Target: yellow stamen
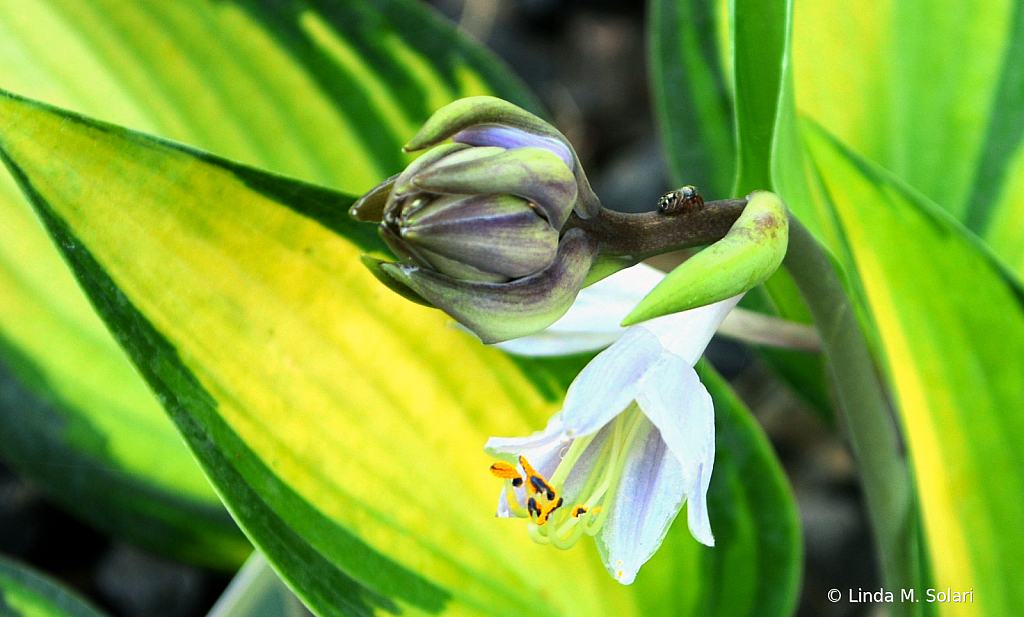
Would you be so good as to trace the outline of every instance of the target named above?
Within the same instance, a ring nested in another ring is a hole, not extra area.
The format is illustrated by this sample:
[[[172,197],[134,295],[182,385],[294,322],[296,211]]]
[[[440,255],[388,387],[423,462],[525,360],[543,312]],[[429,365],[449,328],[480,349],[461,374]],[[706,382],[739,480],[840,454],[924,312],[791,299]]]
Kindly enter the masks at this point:
[[[540,507],[536,522],[538,526],[544,525],[550,515],[563,504],[563,498],[558,498],[558,501],[550,502],[541,506]]]
[[[518,457],[519,466],[498,462],[491,467],[492,474],[505,480],[505,493],[511,514],[531,520],[526,530],[534,541],[561,549],[569,549],[584,535],[595,536],[607,519],[632,448],[647,438],[652,426],[634,402],[600,432],[576,438],[558,453],[560,459],[550,477],[546,478],[537,471],[523,455]],[[566,498],[562,493],[572,472],[587,453],[586,477],[574,480],[571,507],[562,508]]]
[[[555,500],[556,496],[556,492],[542,475],[539,474],[530,464],[525,457],[520,456],[519,461],[526,474],[526,483],[530,492],[544,494],[549,501]]]

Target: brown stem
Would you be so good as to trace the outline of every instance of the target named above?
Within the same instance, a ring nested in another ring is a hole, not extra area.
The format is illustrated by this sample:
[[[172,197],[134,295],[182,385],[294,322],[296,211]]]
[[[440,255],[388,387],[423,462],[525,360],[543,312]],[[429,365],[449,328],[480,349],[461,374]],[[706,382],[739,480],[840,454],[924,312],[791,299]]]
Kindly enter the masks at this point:
[[[703,207],[690,212],[668,215],[659,212],[629,213],[616,212],[602,208],[596,218],[584,219],[573,213],[563,228],[563,232],[573,228],[579,228],[600,239],[602,256],[622,257],[637,261],[675,250],[710,244],[724,237],[747,204],[747,199],[729,199],[706,202]]]

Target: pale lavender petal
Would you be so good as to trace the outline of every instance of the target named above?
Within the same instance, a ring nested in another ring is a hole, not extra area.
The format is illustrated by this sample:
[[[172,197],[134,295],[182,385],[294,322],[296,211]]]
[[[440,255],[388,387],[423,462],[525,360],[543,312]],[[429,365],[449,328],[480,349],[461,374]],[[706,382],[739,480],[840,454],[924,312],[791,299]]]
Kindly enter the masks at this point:
[[[562,447],[571,443],[571,438],[566,436],[566,431],[559,414],[555,414],[551,419],[544,430],[538,431],[527,437],[491,437],[485,445],[484,449],[487,454],[514,464],[518,462],[518,456],[525,456],[539,470],[540,460],[549,456],[551,452],[556,452]]]
[[[646,371],[657,361],[662,352],[661,345],[655,337],[645,330],[632,328],[610,347],[593,359],[581,372],[568,390],[560,418],[569,436],[582,436],[594,433],[625,409],[636,397],[641,379]]]
[[[575,463],[566,479],[562,490],[562,494],[568,504],[575,504],[588,480],[592,470],[599,458],[606,441],[613,432],[613,424],[606,424],[593,438],[583,453]]]
[[[559,332],[547,329],[536,334],[495,344],[495,346],[511,354],[529,357],[540,357],[570,355],[603,349],[616,341],[621,333]]]
[[[573,305],[565,315],[540,333],[497,344],[503,350],[517,355],[532,356],[566,355],[602,349],[617,340],[625,331],[619,324],[641,299],[649,293],[666,275],[660,271],[643,263],[618,272],[582,290]]]
[[[575,168],[574,158],[568,146],[561,142],[554,139],[514,128],[495,124],[484,124],[470,127],[455,134],[452,138],[453,142],[477,146],[493,146],[508,149],[519,147],[539,147],[549,150],[561,158],[571,170]]]
[[[715,449],[713,445],[705,455],[705,459],[699,467],[698,476],[698,481],[693,484],[687,494],[688,527],[695,539],[707,546],[714,546],[714,539],[710,523],[707,507],[707,495],[710,483],[715,456]]]
[[[666,354],[658,364],[644,376],[636,400],[643,412],[658,429],[670,452],[679,462],[684,485],[691,501],[689,517],[690,529],[696,539],[704,544],[713,545],[713,539],[706,512],[706,495],[714,461],[715,442],[714,412],[712,399],[693,368],[678,356]]]
[[[657,337],[668,352],[681,357],[692,367],[700,357],[721,322],[742,296],[742,294],[716,303],[682,312],[668,315],[640,323],[635,327],[648,331]]]
[[[659,548],[685,500],[687,488],[679,462],[668,450],[658,430],[648,422],[646,439],[639,439],[629,453],[613,506],[597,539],[597,545],[603,561],[611,576],[623,584],[632,583],[639,569]]]

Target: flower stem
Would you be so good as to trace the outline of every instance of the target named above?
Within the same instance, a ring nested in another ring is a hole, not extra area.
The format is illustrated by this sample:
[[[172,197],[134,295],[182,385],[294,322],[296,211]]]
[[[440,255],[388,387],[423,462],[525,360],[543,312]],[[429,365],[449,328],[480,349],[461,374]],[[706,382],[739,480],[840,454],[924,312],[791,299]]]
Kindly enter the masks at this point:
[[[687,213],[668,215],[659,212],[623,213],[601,208],[597,216],[589,219],[582,219],[574,213],[563,228],[563,232],[573,228],[580,228],[600,240],[602,256],[623,257],[637,262],[646,258],[676,250],[711,244],[723,238],[747,205],[747,199],[728,199],[706,202],[703,207]]]
[[[896,593],[901,589],[919,589],[921,567],[912,479],[898,425],[867,343],[860,328],[852,305],[828,256],[807,229],[791,214],[790,219],[788,252],[783,264],[795,282],[812,315],[819,332],[838,400],[838,417],[859,468],[862,486],[887,589]],[[920,614],[920,605],[895,603],[888,606],[893,615]]]

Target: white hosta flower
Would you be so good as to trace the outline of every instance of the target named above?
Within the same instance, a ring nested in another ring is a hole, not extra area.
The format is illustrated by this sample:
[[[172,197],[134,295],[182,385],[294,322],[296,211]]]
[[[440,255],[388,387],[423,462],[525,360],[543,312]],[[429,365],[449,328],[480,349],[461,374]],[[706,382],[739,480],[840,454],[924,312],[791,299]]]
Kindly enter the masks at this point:
[[[584,535],[594,536],[605,564],[613,578],[626,585],[633,581],[639,568],[656,552],[683,503],[687,502],[689,529],[697,540],[711,547],[714,541],[707,514],[706,497],[715,456],[714,414],[711,398],[693,368],[721,321],[739,300],[739,296],[719,303],[645,322],[627,329],[616,342],[587,365],[569,389],[562,411],[553,416],[544,430],[525,438],[490,438],[485,450],[502,461],[491,467],[494,474],[507,480],[498,505],[498,516],[530,518],[529,533],[534,540],[568,549]]]

